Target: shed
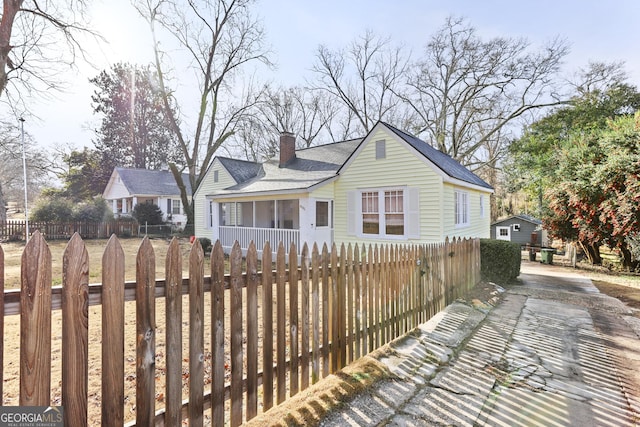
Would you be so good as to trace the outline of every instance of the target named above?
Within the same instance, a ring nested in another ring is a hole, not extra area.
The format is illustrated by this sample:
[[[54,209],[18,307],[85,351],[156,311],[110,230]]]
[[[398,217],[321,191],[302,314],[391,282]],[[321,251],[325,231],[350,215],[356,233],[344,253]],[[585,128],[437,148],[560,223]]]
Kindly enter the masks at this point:
[[[531,244],[535,246],[548,246],[548,240],[546,231],[542,229],[542,221],[529,215],[523,214],[518,214],[492,223],[490,229],[490,234],[492,239],[511,241],[522,245]]]

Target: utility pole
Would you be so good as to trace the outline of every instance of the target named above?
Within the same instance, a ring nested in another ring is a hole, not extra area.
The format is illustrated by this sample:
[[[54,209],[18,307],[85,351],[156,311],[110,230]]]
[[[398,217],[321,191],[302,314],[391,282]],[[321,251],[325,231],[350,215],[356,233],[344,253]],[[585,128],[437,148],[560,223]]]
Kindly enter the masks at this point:
[[[24,202],[25,216],[26,232],[25,239],[28,244],[30,233],[29,233],[28,210],[27,182],[26,157],[25,148],[24,129],[24,125],[25,119],[20,116],[21,128],[22,147],[23,167],[24,191]]]

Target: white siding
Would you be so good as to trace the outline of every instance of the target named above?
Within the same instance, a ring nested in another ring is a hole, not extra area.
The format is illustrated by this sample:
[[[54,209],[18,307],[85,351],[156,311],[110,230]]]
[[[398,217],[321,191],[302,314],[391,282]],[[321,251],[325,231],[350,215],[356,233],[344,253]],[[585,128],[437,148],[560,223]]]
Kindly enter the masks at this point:
[[[206,196],[213,193],[218,190],[237,184],[231,176],[216,158],[201,183],[197,189],[194,198],[194,234],[198,237],[205,237],[212,238],[212,230],[208,228],[209,200],[206,199]],[[218,171],[218,182],[214,182],[214,171]]]
[[[131,196],[128,191],[124,185],[121,181],[119,175],[116,174],[112,176],[112,181],[110,184],[108,191],[104,196],[105,200],[110,200],[126,198]]]

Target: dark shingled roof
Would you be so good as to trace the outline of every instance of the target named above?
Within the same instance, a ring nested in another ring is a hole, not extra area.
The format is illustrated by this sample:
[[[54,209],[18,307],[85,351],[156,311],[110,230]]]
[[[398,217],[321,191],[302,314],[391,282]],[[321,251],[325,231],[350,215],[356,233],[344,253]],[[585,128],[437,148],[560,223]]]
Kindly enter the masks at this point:
[[[491,226],[502,223],[509,220],[516,218],[522,220],[538,225],[542,225],[542,221],[539,219],[535,217],[531,216],[527,214],[517,214],[519,215],[514,215],[504,218],[500,219],[490,225],[493,225]]]
[[[131,195],[151,195],[168,196],[179,195],[180,191],[171,172],[172,171],[163,171],[142,169],[126,168],[117,167],[116,170],[125,186]],[[182,178],[187,190],[187,194],[191,194],[191,186],[188,178],[188,174],[182,174]]]
[[[289,162],[285,167],[280,168],[278,155],[261,164],[221,157],[217,157],[232,175],[237,184],[215,193],[219,195],[242,193],[253,193],[307,189],[328,179],[335,177],[360,145],[363,139],[354,139],[345,141],[296,150],[296,157]],[[401,131],[386,123],[379,122],[405,141],[428,159],[450,177],[485,188],[492,189],[492,187],[448,155],[437,150],[418,138]]]
[[[392,131],[422,154],[450,177],[486,188],[491,189],[493,188],[486,182],[448,155],[436,149],[425,142],[386,123],[382,123]]]
[[[262,164],[259,172],[248,180],[241,182],[218,193],[220,194],[241,192],[263,192],[305,189],[335,176],[337,171],[358,146],[362,139],[357,139],[296,150],[296,156],[283,168],[279,168],[279,156],[277,155]]]
[[[234,180],[238,183],[244,182],[258,175],[261,169],[261,164],[254,162],[244,160],[240,160],[224,157],[218,157],[218,159],[231,175]]]

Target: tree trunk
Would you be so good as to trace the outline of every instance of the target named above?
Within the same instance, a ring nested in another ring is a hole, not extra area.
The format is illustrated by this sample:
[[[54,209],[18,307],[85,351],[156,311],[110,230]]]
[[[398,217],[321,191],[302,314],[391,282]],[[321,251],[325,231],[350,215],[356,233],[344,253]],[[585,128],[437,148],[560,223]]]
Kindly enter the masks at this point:
[[[618,248],[622,255],[622,261],[623,265],[622,266],[624,270],[630,271],[634,271],[638,267],[639,261],[637,260],[633,260],[633,256],[626,243],[621,243]]]
[[[193,194],[188,195],[185,185],[182,178],[182,173],[179,171],[174,163],[170,163],[169,167],[173,175],[179,189],[181,193],[181,198],[184,210],[187,217],[187,225],[194,225],[194,203]],[[195,187],[192,183],[192,193],[196,192],[195,191]]]
[[[0,222],[5,222],[7,218],[6,219],[6,214],[5,201],[3,193],[1,183],[0,186]]]
[[[600,244],[584,242],[579,242],[579,243],[583,250],[589,261],[592,265],[602,265],[602,260],[599,249],[600,248]]]
[[[3,3],[2,17],[0,23],[0,96],[2,95],[6,87],[8,80],[7,67],[14,69],[8,56],[12,48],[10,43],[14,20],[16,15],[20,10],[23,0],[5,0]]]

